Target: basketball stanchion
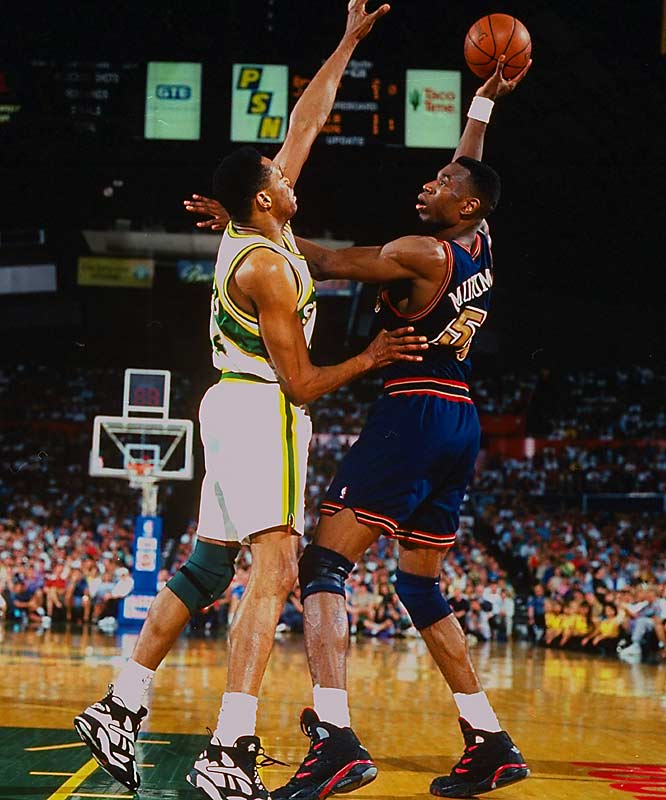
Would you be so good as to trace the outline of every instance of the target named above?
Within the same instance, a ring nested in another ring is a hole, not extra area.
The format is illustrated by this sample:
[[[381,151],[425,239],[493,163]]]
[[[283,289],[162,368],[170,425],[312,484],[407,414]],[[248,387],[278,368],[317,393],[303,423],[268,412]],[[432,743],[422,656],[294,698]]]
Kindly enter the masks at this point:
[[[191,420],[169,418],[171,374],[167,371],[128,369],[125,374],[122,416],[97,416],[94,421],[89,470],[91,476],[127,479],[130,488],[141,490],[140,513],[135,519],[134,560],[132,572],[133,590],[121,600],[118,611],[118,625],[125,628],[140,628],[157,593],[157,578],[161,565],[163,520],[159,514],[158,496],[159,482],[166,480],[191,480],[193,471],[193,424]]]

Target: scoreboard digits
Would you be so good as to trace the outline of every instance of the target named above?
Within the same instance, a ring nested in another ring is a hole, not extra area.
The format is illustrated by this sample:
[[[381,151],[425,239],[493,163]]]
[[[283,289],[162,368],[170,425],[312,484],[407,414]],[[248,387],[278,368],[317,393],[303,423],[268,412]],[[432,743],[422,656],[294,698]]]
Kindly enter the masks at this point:
[[[398,80],[385,80],[379,75],[373,62],[352,60],[345,71],[332,111],[319,137],[326,145],[360,146],[376,143],[399,145],[403,143],[403,105]],[[311,78],[295,71],[290,80],[290,98],[292,107],[305,90]]]

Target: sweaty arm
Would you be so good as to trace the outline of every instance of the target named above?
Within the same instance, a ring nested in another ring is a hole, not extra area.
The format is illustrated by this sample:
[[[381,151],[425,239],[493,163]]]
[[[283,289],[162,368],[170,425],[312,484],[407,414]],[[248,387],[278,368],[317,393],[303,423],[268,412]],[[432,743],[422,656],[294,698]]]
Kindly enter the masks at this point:
[[[292,403],[300,405],[310,402],[371,370],[384,366],[396,360],[422,360],[418,352],[426,347],[424,337],[404,335],[412,330],[403,329],[391,332],[382,331],[362,353],[337,365],[320,367],[312,364],[297,309],[297,295],[296,282],[291,267],[283,257],[268,248],[262,248],[252,252],[238,269],[235,276],[238,287],[254,306],[257,312],[261,335],[284,392]]]
[[[293,186],[296,182],[314,141],[323,127],[331,111],[340,81],[357,44],[369,33],[377,19],[387,13],[390,7],[386,3],[371,14],[365,12],[366,0],[352,0],[349,4],[346,28],[343,37],[335,50],[309,83],[293,110],[284,144],[273,161],[276,165],[280,166]]]
[[[420,236],[405,236],[381,246],[334,249],[326,248],[297,236],[296,240],[300,250],[307,260],[313,277],[318,280],[345,278],[368,283],[384,283],[401,280],[427,279],[437,274],[442,275],[449,265],[446,251],[442,244],[432,237]]]

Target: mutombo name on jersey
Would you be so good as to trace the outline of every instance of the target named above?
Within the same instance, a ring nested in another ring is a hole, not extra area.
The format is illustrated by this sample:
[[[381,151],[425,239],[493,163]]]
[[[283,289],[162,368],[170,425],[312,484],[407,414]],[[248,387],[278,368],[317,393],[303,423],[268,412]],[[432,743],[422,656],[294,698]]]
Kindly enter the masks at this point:
[[[459,523],[459,509],[472,474],[480,443],[479,421],[467,384],[471,369],[469,354],[474,336],[487,317],[493,280],[493,270],[489,239],[479,232],[470,250],[457,242],[441,242],[448,255],[448,270],[434,296],[424,308],[410,315],[401,313],[397,307],[407,288],[399,283],[381,291],[378,309],[378,325],[389,330],[409,325],[431,342],[422,362],[396,362],[383,370],[384,392],[372,408],[359,439],[344,458],[322,504],[321,513],[329,516],[344,508],[353,508],[359,521],[380,527],[385,533],[407,543],[444,549],[452,546]]]

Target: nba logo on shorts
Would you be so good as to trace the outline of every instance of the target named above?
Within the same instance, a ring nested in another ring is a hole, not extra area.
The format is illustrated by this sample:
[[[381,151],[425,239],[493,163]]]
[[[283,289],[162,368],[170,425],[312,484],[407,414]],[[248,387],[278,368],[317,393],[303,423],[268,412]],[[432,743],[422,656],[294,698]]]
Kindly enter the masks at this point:
[[[346,486],[344,486],[341,490],[339,495],[340,499],[344,499],[346,495],[348,487]]]

